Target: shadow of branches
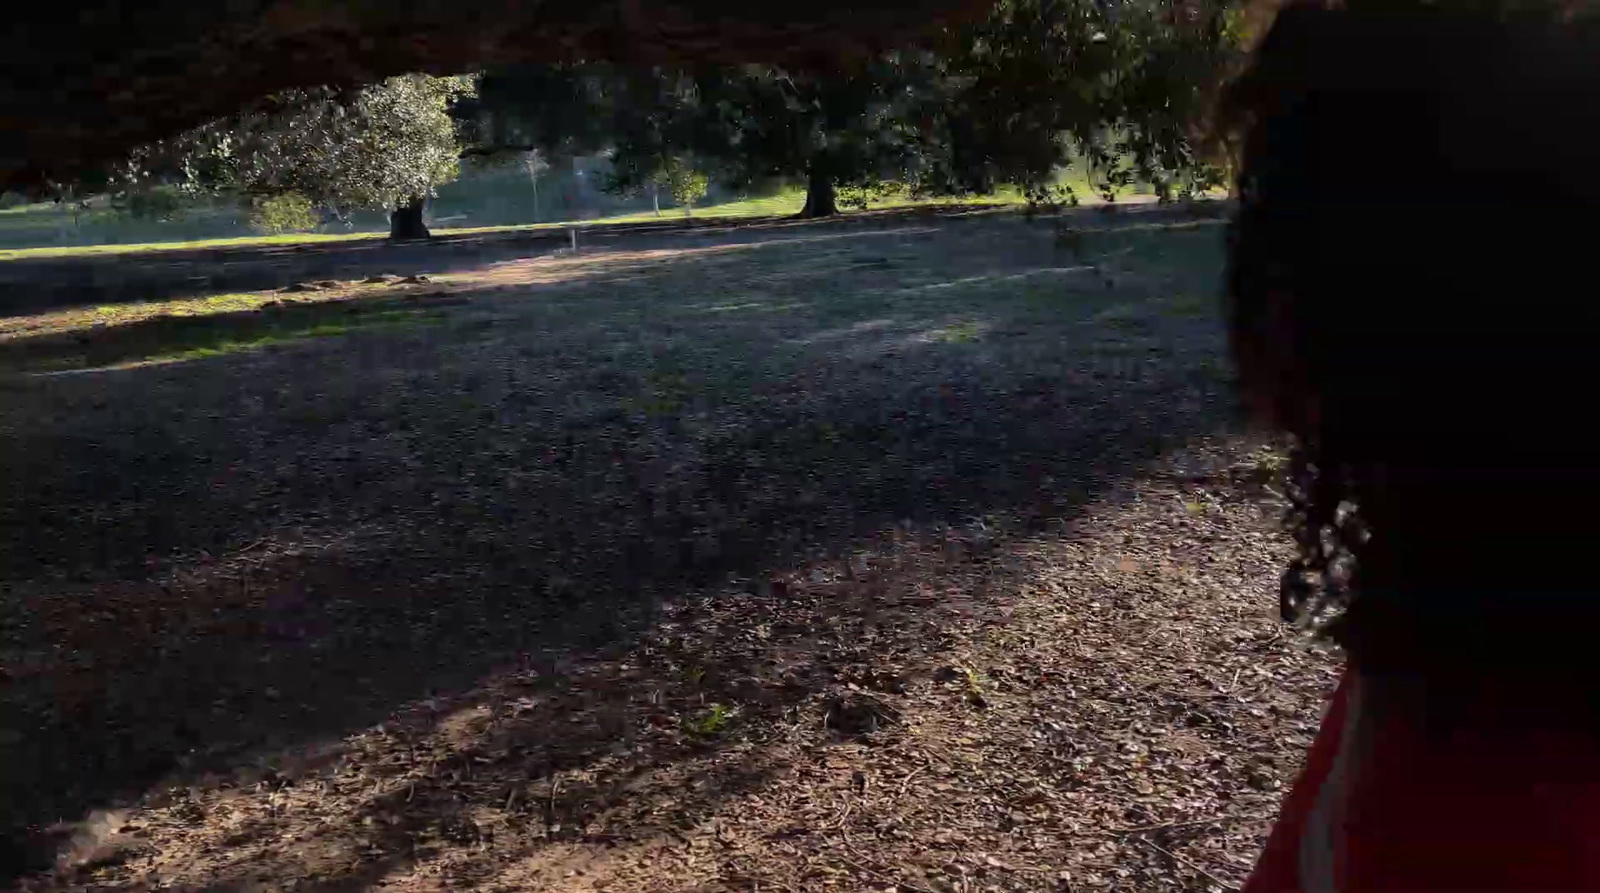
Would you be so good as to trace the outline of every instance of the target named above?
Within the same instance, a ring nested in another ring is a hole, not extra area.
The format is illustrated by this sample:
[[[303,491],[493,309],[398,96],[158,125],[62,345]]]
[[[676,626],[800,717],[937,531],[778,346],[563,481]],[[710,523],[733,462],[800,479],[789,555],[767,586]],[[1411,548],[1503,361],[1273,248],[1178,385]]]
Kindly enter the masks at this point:
[[[609,835],[632,846],[703,818],[716,798],[784,771],[750,747],[802,722],[827,722],[829,697],[864,699],[883,665],[922,667],[942,640],[930,596],[887,585],[874,566],[907,551],[981,570],[986,530],[1037,530],[1071,517],[1081,504],[1166,447],[1224,423],[1210,322],[1165,312],[1173,281],[1213,275],[1214,247],[1203,232],[1162,251],[1112,291],[1099,281],[983,292],[905,288],[1021,260],[1058,264],[1046,243],[1018,250],[1016,231],[973,224],[871,244],[818,242],[675,265],[671,260],[568,287],[467,291],[445,321],[422,330],[359,332],[287,350],[10,386],[0,429],[8,477],[0,502],[5,690],[0,785],[13,845],[9,873],[43,867],[78,815],[121,802],[167,802],[222,783],[222,801],[195,804],[196,815],[225,808],[228,786],[272,786],[285,808],[312,817],[334,791],[327,815],[297,826],[293,874],[334,889],[356,889],[441,841],[495,856],[494,828],[556,844],[566,835]],[[212,844],[241,867],[216,869],[219,880],[289,857],[251,829],[219,821]],[[1143,328],[1095,323],[1095,313],[1134,305]]]

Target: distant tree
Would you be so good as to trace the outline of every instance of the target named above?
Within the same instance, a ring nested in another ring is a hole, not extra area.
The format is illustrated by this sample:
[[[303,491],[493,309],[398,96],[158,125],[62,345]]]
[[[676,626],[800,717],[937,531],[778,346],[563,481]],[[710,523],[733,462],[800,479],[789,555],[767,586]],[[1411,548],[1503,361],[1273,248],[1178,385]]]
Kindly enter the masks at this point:
[[[755,65],[684,73],[656,72],[653,85],[633,83],[627,91],[631,104],[617,106],[612,154],[615,182],[622,188],[658,177],[669,160],[686,151],[712,167],[720,179],[738,187],[778,178],[804,178],[808,193],[801,216],[820,217],[837,213],[839,188],[914,176],[913,110],[930,98],[917,88],[923,62],[920,54],[896,54],[869,61],[850,71],[816,74]]]
[[[1097,187],[1109,197],[1136,180],[1150,183],[1163,198],[1196,192],[1221,182],[1221,172],[1198,139],[1214,88],[1239,54],[1240,0],[999,0],[985,20],[946,31],[923,45],[824,70],[793,70],[767,65],[628,71],[604,65],[526,66],[484,74],[477,97],[459,105],[480,152],[535,148],[554,153],[609,152],[612,189],[628,192],[660,185],[674,159],[692,156],[700,168],[733,187],[781,178],[805,181],[804,217],[836,214],[842,194],[868,196],[891,184],[919,194],[988,194],[1001,185],[1016,185],[1037,202],[1076,200],[1058,184],[1063,167],[1084,159]]]
[[[321,218],[312,202],[307,198],[297,193],[287,193],[258,199],[251,211],[250,226],[257,231],[268,235],[311,231],[321,223]]]
[[[765,66],[655,73],[651,83],[626,87],[629,105],[613,105],[614,159],[618,183],[648,181],[675,152],[687,151],[715,165],[722,178],[739,185],[774,177],[803,178],[807,185],[804,217],[836,214],[841,190],[868,196],[893,183],[919,194],[988,194],[1001,185],[1015,185],[1037,203],[1076,199],[1060,183],[1062,170],[1081,158],[1097,187],[1108,198],[1136,181],[1150,184],[1163,199],[1192,194],[1223,182],[1223,173],[1200,138],[1215,89],[1240,53],[1238,4],[1230,0],[1000,0],[983,22],[949,30],[923,47],[891,53],[838,70],[804,72]]]
[[[1215,90],[1242,54],[1243,4],[1229,0],[1128,0],[1114,4],[1093,0],[1000,0],[985,21],[946,33],[941,45],[953,88],[941,106],[944,155],[937,157],[938,174],[952,191],[985,191],[998,181],[1016,184],[1037,200],[1055,200],[1055,173],[1075,155],[1085,159],[1099,188],[1108,197],[1137,179],[1151,184],[1162,197],[1191,193],[1219,184],[1223,175],[1202,138]]]
[[[182,219],[193,204],[192,199],[176,186],[159,185],[112,196],[109,203],[112,210],[123,216],[139,220],[170,222]],[[81,200],[74,204],[83,205]]]
[[[365,208],[390,210],[392,238],[426,238],[422,215],[425,202],[438,185],[456,178],[462,148],[450,105],[473,91],[472,78],[405,75],[354,91],[321,88],[280,93],[230,118],[216,121],[136,152],[119,180],[125,190],[134,191],[159,183],[175,183],[192,192],[227,192],[255,201],[275,196],[298,195],[315,205],[346,211]]]
[[[611,144],[618,85],[624,82],[624,74],[603,63],[570,63],[554,65],[514,65],[484,71],[477,79],[476,90],[457,99],[451,107],[470,156],[498,156],[535,151],[547,162],[597,153]]]
[[[550,169],[551,165],[543,152],[536,148],[522,153],[522,167],[527,171],[533,191],[534,215],[535,222],[540,221],[540,213],[538,187],[540,176]]]
[[[692,161],[681,156],[670,156],[664,160],[649,182],[655,204],[655,212],[660,215],[659,193],[665,191],[687,216],[691,213],[692,204],[707,195],[709,180],[708,176],[694,167]]]

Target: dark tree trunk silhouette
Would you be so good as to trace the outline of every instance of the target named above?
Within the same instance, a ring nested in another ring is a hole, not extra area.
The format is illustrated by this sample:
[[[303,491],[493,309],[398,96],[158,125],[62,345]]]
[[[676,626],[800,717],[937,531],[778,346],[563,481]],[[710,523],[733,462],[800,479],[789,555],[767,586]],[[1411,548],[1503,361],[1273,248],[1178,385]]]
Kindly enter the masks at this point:
[[[813,162],[809,174],[806,200],[799,216],[803,218],[816,218],[832,216],[838,213],[835,187],[832,176],[827,172],[825,166],[817,162]]]
[[[425,196],[413,196],[403,205],[392,211],[390,217],[391,228],[390,239],[399,241],[408,240],[421,240],[430,238],[430,233],[423,220],[423,212],[425,204]]]

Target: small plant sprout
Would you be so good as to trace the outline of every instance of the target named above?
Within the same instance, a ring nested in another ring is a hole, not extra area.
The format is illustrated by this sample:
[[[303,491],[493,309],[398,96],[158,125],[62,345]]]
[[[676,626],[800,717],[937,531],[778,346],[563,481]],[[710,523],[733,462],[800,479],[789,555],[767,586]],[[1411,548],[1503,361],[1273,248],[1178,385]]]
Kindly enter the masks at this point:
[[[684,718],[683,723],[685,730],[696,735],[706,737],[717,735],[726,729],[738,712],[736,708],[714,702],[705,710],[695,716]]]

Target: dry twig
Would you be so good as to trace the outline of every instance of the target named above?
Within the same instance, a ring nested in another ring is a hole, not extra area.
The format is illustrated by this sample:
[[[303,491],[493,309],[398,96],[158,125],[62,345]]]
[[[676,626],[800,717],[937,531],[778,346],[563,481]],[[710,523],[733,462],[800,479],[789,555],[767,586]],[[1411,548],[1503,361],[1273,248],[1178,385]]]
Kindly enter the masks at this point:
[[[881,882],[916,893],[937,893],[934,890],[903,879],[897,879],[886,874],[879,872],[849,858],[840,857],[840,861]],[[859,856],[852,848],[851,852]]]
[[[1135,838],[1175,862],[1196,872],[1230,893],[1237,893],[1239,887],[1232,883],[1221,879],[1192,861],[1173,852],[1163,847],[1146,837],[1140,836]]]

